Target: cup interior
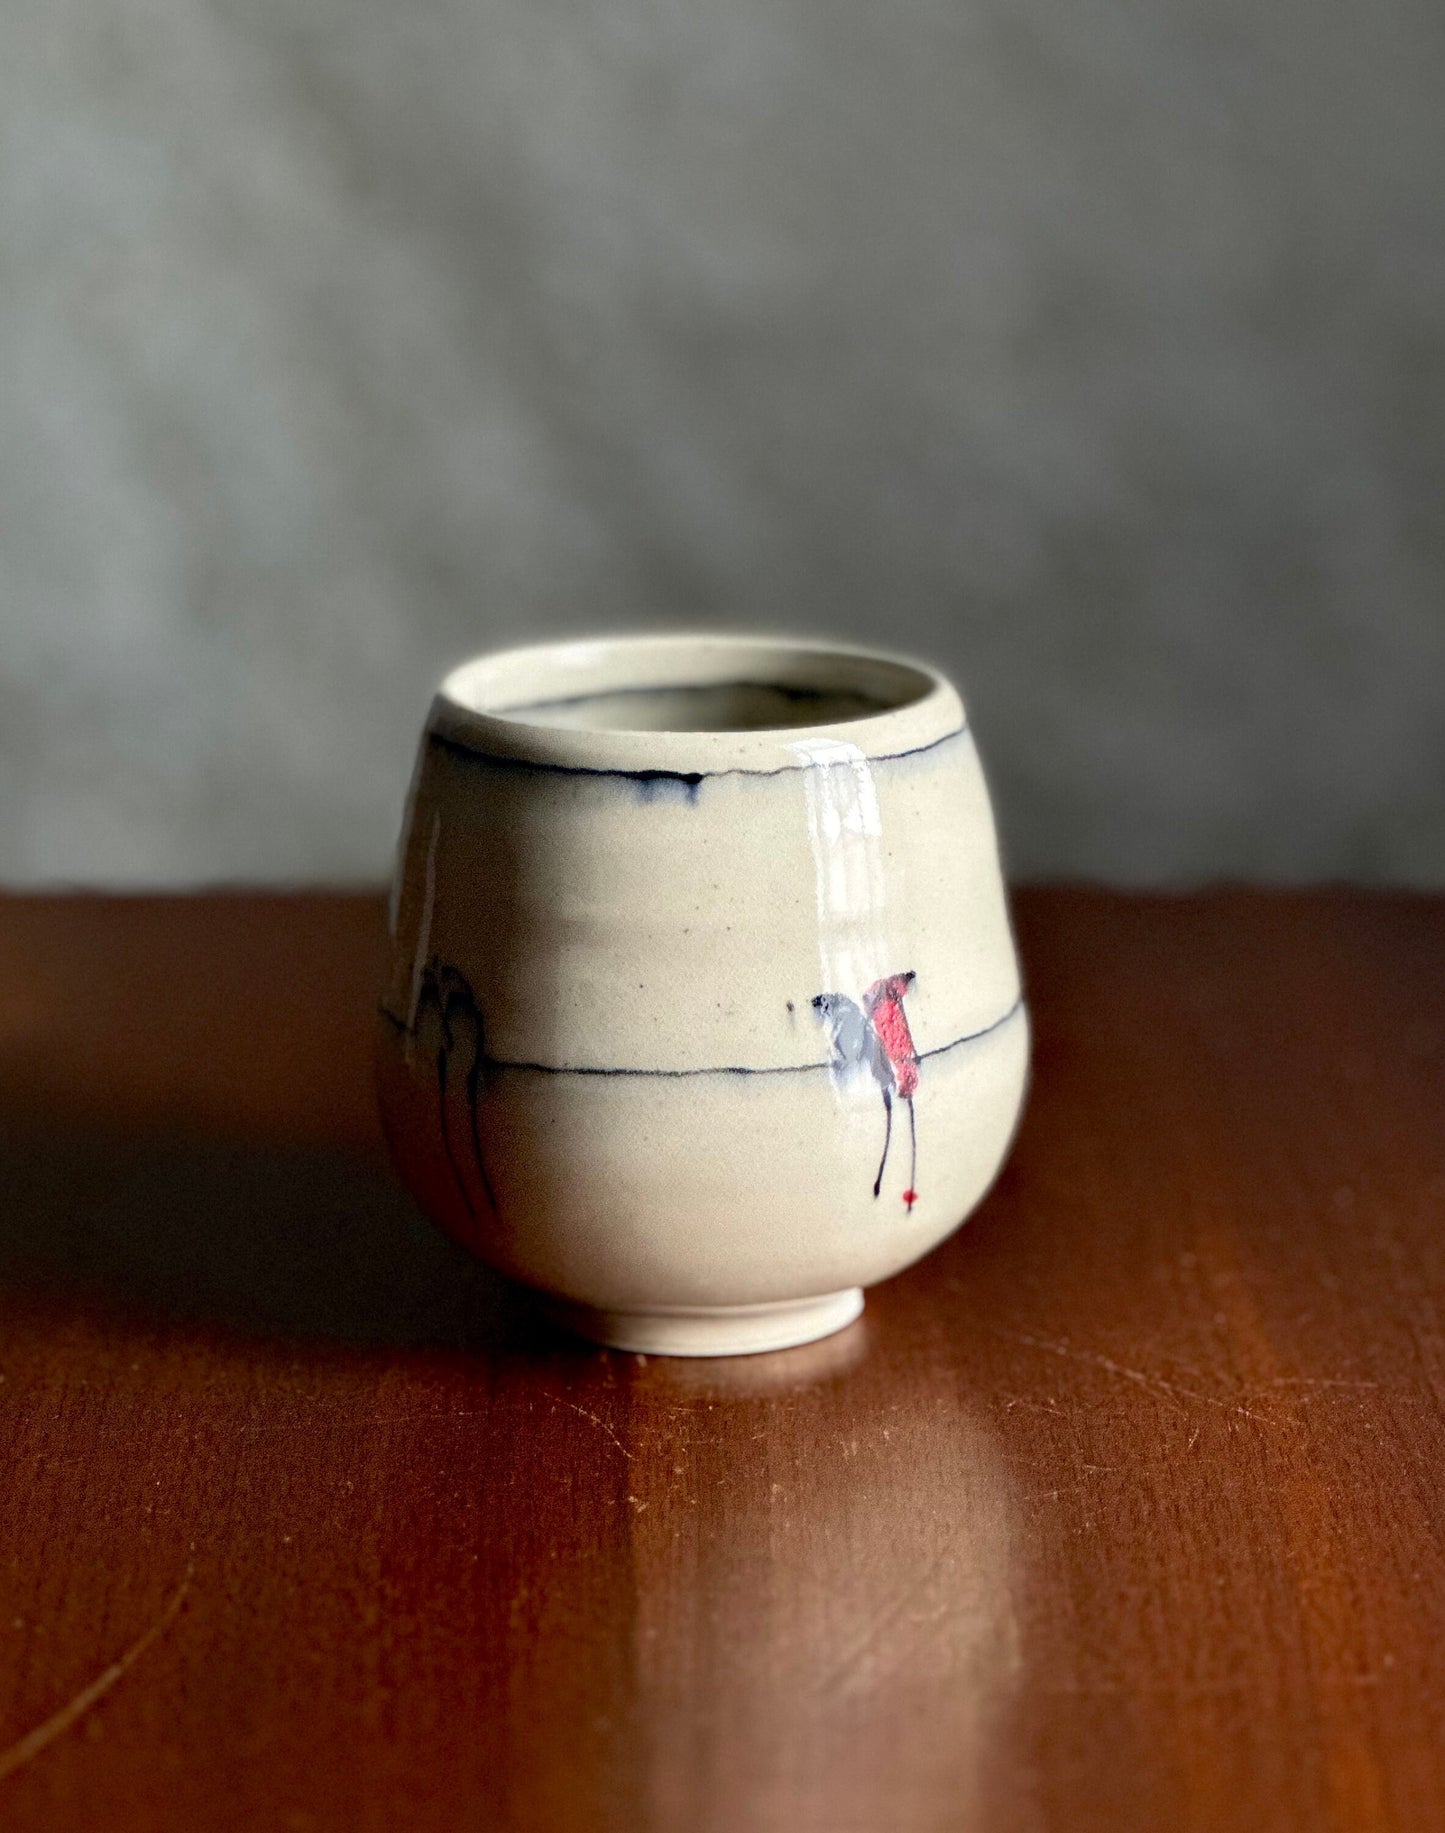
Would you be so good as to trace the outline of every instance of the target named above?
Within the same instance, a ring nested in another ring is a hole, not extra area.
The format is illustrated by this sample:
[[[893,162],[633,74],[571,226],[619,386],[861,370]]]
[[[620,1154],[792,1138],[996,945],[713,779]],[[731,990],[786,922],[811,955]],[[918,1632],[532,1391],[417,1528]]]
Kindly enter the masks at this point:
[[[482,658],[455,671],[444,686],[448,698],[463,710],[537,726],[600,732],[724,734],[807,728],[885,715],[918,704],[936,689],[936,677],[913,664],[868,652],[812,645],[710,637],[706,638],[628,638],[548,646]]]

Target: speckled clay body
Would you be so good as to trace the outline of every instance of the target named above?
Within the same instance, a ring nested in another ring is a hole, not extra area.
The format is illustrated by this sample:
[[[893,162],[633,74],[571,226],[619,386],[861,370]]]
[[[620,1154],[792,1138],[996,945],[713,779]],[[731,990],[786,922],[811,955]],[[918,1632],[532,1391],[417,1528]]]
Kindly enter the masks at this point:
[[[673,1354],[730,1354],[800,1343],[841,1327],[862,1309],[862,1289],[916,1260],[964,1220],[997,1172],[1017,1119],[1026,1078],[1027,1030],[986,789],[958,694],[930,669],[857,650],[738,637],[646,637],[549,646],[486,657],[455,670],[436,696],[424,735],[399,855],[378,1053],[382,1113],[398,1169],[427,1212],[499,1269],[542,1290],[571,1327],[616,1346]]]

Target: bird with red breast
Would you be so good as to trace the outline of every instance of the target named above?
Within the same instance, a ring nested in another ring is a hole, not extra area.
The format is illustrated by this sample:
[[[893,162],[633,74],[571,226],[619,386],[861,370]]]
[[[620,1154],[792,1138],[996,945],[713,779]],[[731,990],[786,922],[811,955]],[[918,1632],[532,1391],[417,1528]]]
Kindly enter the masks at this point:
[[[917,1200],[916,1180],[917,1144],[913,1099],[919,1080],[919,1059],[903,1003],[904,997],[916,978],[912,970],[879,978],[864,993],[863,1006],[893,1072],[896,1094],[908,1103],[911,1143],[911,1160],[909,1181],[904,1193],[904,1202],[910,1210]],[[887,1145],[885,1141],[884,1165],[887,1157]],[[880,1165],[879,1182],[881,1187],[882,1169]]]
[[[910,1211],[916,1201],[917,1135],[913,1101],[919,1080],[919,1057],[902,1001],[916,978],[913,970],[879,978],[864,993],[861,1008],[845,994],[823,993],[812,999],[813,1006],[830,1028],[834,1071],[845,1072],[866,1068],[880,1089],[885,1111],[885,1139],[874,1187],[875,1198],[880,1194],[891,1145],[894,1095],[908,1104],[911,1145],[910,1176],[902,1198]]]

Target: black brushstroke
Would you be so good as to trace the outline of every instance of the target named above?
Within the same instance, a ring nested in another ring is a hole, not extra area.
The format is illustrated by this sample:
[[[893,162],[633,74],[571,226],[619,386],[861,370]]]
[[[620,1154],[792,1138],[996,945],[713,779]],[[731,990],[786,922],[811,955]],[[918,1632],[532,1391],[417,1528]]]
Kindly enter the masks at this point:
[[[475,1218],[476,1206],[453,1144],[448,1116],[448,1088],[452,1058],[461,1045],[460,1027],[471,1025],[473,1047],[464,1082],[473,1164],[489,1207],[495,1214],[498,1206],[482,1148],[478,1109],[487,1065],[484,1019],[469,980],[453,965],[434,957],[422,972],[413,1019],[410,1026],[382,1008],[386,1017],[406,1035],[414,1039],[420,1035],[425,1015],[434,1011],[440,1031],[436,1068],[439,1132],[444,1153],[467,1213]]]
[[[832,1060],[817,1062],[763,1066],[726,1065],[678,1068],[552,1064],[527,1060],[505,1059],[485,1055],[486,1070],[595,1077],[637,1077],[655,1079],[683,1079],[706,1076],[762,1077],[832,1071],[837,1067]],[[919,1062],[934,1059],[998,1031],[1024,1008],[1022,995],[999,1018],[979,1030],[917,1053]],[[406,1021],[383,1005],[379,1009],[380,1018],[403,1034],[411,1030]]]
[[[626,773],[629,779],[641,789],[644,799],[652,799],[661,791],[681,791],[688,802],[695,802],[704,773],[698,772],[677,772],[659,769],[640,769]]]
[[[469,1215],[475,1217],[475,1208],[459,1168],[451,1142],[447,1114],[447,1081],[449,1054],[448,1048],[444,1045],[437,1051],[436,1064],[439,1128],[444,1151],[456,1186]]]
[[[808,769],[833,768],[861,762],[869,766],[920,756],[963,736],[968,730],[966,722],[930,742],[895,752],[824,760],[799,759],[796,763],[767,768],[732,767],[708,771],[683,771],[578,765],[499,754],[483,750],[447,734],[429,730],[426,742],[460,759],[503,770],[521,770],[569,776],[620,779],[633,783],[648,797],[660,786],[677,787],[689,802],[695,802],[702,782],[725,777],[773,778]]]
[[[485,1163],[479,1131],[478,1106],[484,1067],[480,1014],[478,1018],[477,1046],[466,1080],[469,1120],[474,1159],[489,1205],[495,1214],[497,1208],[495,1193]]]
[[[875,1199],[879,1198],[891,1143],[892,1117],[892,1098],[891,1091],[885,1087],[882,1092],[885,1111],[885,1139],[881,1157],[873,1189]],[[910,1113],[913,1108],[910,1101]]]

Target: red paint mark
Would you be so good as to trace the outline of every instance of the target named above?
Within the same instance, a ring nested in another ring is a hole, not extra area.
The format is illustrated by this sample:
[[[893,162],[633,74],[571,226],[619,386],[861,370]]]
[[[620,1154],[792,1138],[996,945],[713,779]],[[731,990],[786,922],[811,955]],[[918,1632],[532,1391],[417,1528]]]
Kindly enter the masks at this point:
[[[894,1071],[898,1095],[906,1099],[911,1098],[917,1088],[919,1079],[918,1057],[902,1001],[913,978],[912,974],[887,976],[874,983],[864,996],[865,1008]]]
[[[911,1209],[918,1199],[918,1192],[910,1188],[903,1193],[903,1199],[907,1207],[911,1212]]]

